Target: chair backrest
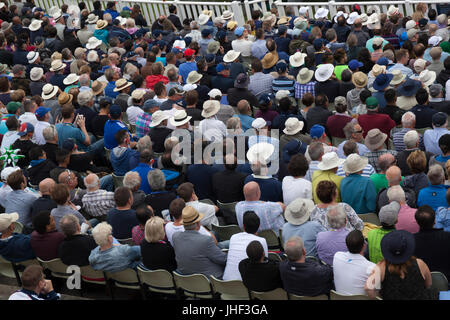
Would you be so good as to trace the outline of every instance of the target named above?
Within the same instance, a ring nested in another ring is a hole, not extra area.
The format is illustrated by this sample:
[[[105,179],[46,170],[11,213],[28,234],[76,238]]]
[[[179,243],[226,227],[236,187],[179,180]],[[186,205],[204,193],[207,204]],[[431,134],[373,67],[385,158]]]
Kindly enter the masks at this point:
[[[116,286],[119,287],[131,289],[140,289],[140,282],[138,276],[137,271],[130,268],[117,272],[105,272],[107,279],[112,280],[113,280]]]
[[[176,294],[176,288],[174,280],[172,274],[166,270],[161,269],[155,270],[145,270],[138,266],[137,270],[141,284],[146,285],[150,291],[169,294]]]
[[[432,286],[430,287],[434,288],[439,291],[448,291],[449,289],[449,284],[448,280],[444,274],[440,272],[434,271],[435,272],[431,272],[432,282]]]
[[[289,298],[287,293],[284,289],[280,288],[278,288],[271,291],[265,292],[261,292],[251,291],[251,297],[254,301],[254,299],[263,300],[288,300]]]
[[[264,230],[260,232],[258,232],[258,236],[265,238],[269,249],[272,250],[280,250],[281,248],[279,239],[275,232],[272,230]]]
[[[126,239],[117,239],[118,242],[124,245],[136,245],[133,240],[132,238],[128,238]]]
[[[246,288],[241,280],[233,280],[227,281],[218,279],[211,275],[211,281],[214,291],[221,294],[221,300],[249,300],[249,292],[247,288]]]
[[[237,223],[236,214],[235,208],[238,202],[226,203],[221,203],[220,201],[216,201],[219,208],[223,215],[224,219],[227,224],[235,224]]]
[[[81,277],[82,281],[89,283],[102,284],[102,285],[106,284],[105,276],[103,272],[104,271],[95,270],[89,265],[85,266],[81,266],[80,268],[81,272]]]
[[[37,259],[41,264],[44,268],[50,270],[52,276],[60,278],[67,278],[71,276],[72,275],[71,273],[67,273],[67,268],[70,267],[66,265],[60,260],[62,259],[56,258],[51,260],[45,261],[41,259],[38,257]]]
[[[268,259],[274,261],[279,262],[283,261],[282,257],[278,254],[274,252],[268,252]]]
[[[16,221],[13,223],[14,227],[14,232],[18,233],[22,233],[23,227],[23,226],[20,222]]]
[[[115,189],[116,188],[122,187],[123,185],[124,176],[118,176],[114,174],[112,174],[112,176]]]
[[[6,277],[11,278],[16,278],[16,275],[14,271],[13,264],[10,262],[6,260],[1,256],[0,257],[0,274]]]
[[[373,213],[367,213],[365,214],[358,214],[358,217],[364,222],[370,223],[374,224],[378,226],[381,226],[381,223],[377,214]]]
[[[338,293],[334,290],[331,290],[330,293],[330,300],[372,300],[371,298],[366,295],[343,295]]]
[[[173,273],[176,286],[184,291],[185,295],[190,296],[196,298],[203,298],[210,299],[213,297],[213,293],[210,281],[206,276],[202,274],[182,275],[174,271]]]
[[[289,299],[292,300],[328,300],[328,296],[324,294],[316,296],[300,296],[290,293],[289,294]]]
[[[224,241],[230,239],[232,235],[242,232],[241,228],[237,225],[217,226],[213,224],[212,225],[212,229],[216,234],[220,241]]]

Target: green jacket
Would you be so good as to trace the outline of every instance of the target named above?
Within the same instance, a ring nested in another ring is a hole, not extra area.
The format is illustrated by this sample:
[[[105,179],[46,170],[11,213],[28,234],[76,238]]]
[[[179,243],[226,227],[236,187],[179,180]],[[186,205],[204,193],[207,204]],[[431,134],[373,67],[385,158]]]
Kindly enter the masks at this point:
[[[395,228],[389,229],[385,229],[382,227],[380,228],[371,230],[368,234],[368,242],[369,256],[369,260],[375,264],[384,259],[384,258],[381,252],[381,241],[384,236],[388,233],[395,230]]]

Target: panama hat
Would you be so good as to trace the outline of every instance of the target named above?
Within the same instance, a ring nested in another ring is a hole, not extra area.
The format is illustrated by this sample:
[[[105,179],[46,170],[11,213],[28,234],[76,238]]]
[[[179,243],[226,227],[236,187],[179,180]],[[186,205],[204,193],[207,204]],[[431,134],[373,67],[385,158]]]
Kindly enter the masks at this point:
[[[276,94],[275,95],[275,99],[279,101],[284,98],[289,96],[290,92],[289,90],[278,90]]]
[[[61,92],[61,93],[58,97],[58,103],[61,107],[62,106],[66,104],[71,103],[73,99],[73,95],[72,94],[64,93],[66,92]]]
[[[196,209],[191,206],[185,206],[182,211],[182,224],[185,225],[191,225],[196,223],[202,220],[204,216],[201,212],[200,214]]]
[[[278,61],[279,57],[277,52],[273,53],[272,52],[268,52],[263,58],[261,61],[264,69],[269,69],[273,67]]]
[[[205,24],[209,21],[210,17],[210,16],[204,14],[200,14],[198,18],[198,22],[200,25],[204,25]]]
[[[44,100],[48,100],[54,97],[58,92],[58,86],[55,86],[51,84],[48,83],[44,85],[42,89],[42,97]]]
[[[335,168],[336,168],[344,163],[345,159],[343,159],[339,158],[336,152],[328,152],[323,155],[322,160],[317,166],[318,169],[323,171],[328,170]]]
[[[209,42],[207,48],[207,54],[217,54],[217,53],[220,48],[220,43],[217,41],[213,40]]]
[[[139,89],[135,89],[131,94],[132,99],[138,100],[142,99],[146,92],[144,89],[138,88]]]
[[[419,76],[419,80],[427,87],[434,83],[434,82],[436,79],[436,73],[427,69],[426,69],[422,71]]]
[[[210,17],[212,17],[213,13],[213,12],[212,10],[204,9],[202,12],[202,14],[206,15]]]
[[[58,10],[54,11],[53,16],[52,16],[54,20],[54,21],[58,21],[62,16],[62,12],[59,8]]]
[[[38,67],[33,67],[30,71],[30,79],[33,81],[37,81],[41,79],[42,79],[44,72],[42,68]]]
[[[287,119],[285,123],[285,128],[283,129],[283,133],[285,133],[287,135],[294,135],[302,130],[304,126],[304,122],[295,117],[291,117]]]
[[[221,16],[222,19],[225,20],[230,20],[234,17],[234,13],[228,10],[226,10],[226,12],[225,10]]]
[[[349,16],[348,15],[347,24],[352,25],[353,25],[355,20],[359,18],[361,16],[356,12],[351,12]]]
[[[51,55],[51,61],[58,60],[62,60],[62,54],[56,51]]]
[[[269,161],[269,159],[273,153],[275,149],[275,148],[272,144],[264,142],[260,142],[251,146],[247,152],[247,159],[248,159],[250,163],[254,163],[259,162],[263,164],[267,164]]]
[[[319,8],[316,12],[314,16],[316,20],[317,19],[326,18],[328,16],[329,10],[325,8],[321,8],[323,7]]]
[[[368,79],[367,75],[362,72],[358,71],[359,72],[355,72],[352,76],[352,83],[358,88],[362,88],[366,87],[367,83],[368,83]]]
[[[203,109],[201,115],[201,116],[205,118],[209,118],[217,114],[220,109],[220,102],[216,100],[208,100],[203,103]]]
[[[158,125],[165,120],[169,119],[169,117],[171,116],[167,115],[164,111],[158,110],[152,114],[152,120],[150,124],[150,127],[154,127]]]
[[[300,6],[299,13],[299,14],[304,16],[305,15],[309,12],[309,7],[307,6],[302,6],[301,8]]]
[[[345,160],[343,167],[343,169],[346,173],[350,174],[355,173],[361,171],[366,167],[368,163],[368,159],[367,157],[363,157],[356,153],[353,153],[348,156]]]
[[[390,5],[388,9],[387,14],[389,16],[399,15],[400,13],[399,8],[394,6],[395,5]]]
[[[230,50],[224,55],[223,60],[224,62],[229,63],[233,62],[239,57],[240,53],[240,52],[232,50]]]
[[[185,110],[177,110],[174,115],[174,116],[169,119],[169,122],[172,126],[177,127],[185,124],[191,120],[193,118],[190,116],[188,116]]]
[[[226,26],[229,31],[230,29],[230,31],[234,29],[238,25],[237,21],[229,21]]]
[[[187,84],[194,84],[199,81],[203,76],[203,75],[194,70],[189,73],[187,78],[186,81]]]
[[[276,20],[277,20],[275,15],[272,13],[268,12],[267,11],[264,15],[262,20],[265,21],[269,21],[271,22],[271,26],[274,26],[276,24]]]
[[[86,21],[89,24],[93,24],[97,22],[99,18],[99,17],[92,13],[90,13],[87,18]]]
[[[28,28],[29,28],[29,30],[33,32],[34,31],[36,31],[40,29],[43,21],[41,20],[34,19],[31,23]]]
[[[382,66],[382,65],[375,64],[372,68],[373,69],[369,72],[369,76],[372,77],[376,77],[381,74],[385,72],[386,70],[386,66]]]
[[[392,81],[391,79],[390,85],[394,85],[392,86],[398,85],[402,83],[406,77],[406,75],[402,73],[399,69],[395,69],[390,72],[393,76]]]
[[[285,210],[284,214],[285,218],[290,224],[295,225],[301,225],[308,221],[310,217],[312,210],[316,207],[313,201],[309,199],[297,198],[288,205]]]
[[[107,84],[106,82],[102,82],[97,80],[95,80],[92,84],[91,90],[92,88],[93,94],[94,96],[98,95],[103,92],[103,91]]]
[[[102,41],[99,39],[93,36],[88,39],[88,43],[86,44],[86,48],[91,50],[96,48],[102,44]]]
[[[369,16],[367,21],[366,23],[368,28],[371,29],[380,29],[381,26],[380,23],[379,17],[377,13],[374,13]]]
[[[408,261],[415,252],[415,240],[414,235],[409,232],[405,230],[395,230],[390,232],[383,237],[380,244],[382,254],[385,260],[390,263],[398,265],[402,264]]]
[[[369,150],[373,151],[377,149],[385,143],[387,136],[386,134],[382,132],[378,129],[371,129],[367,134],[366,139],[365,137],[364,143]]]
[[[334,71],[334,66],[331,64],[322,64],[316,69],[315,74],[315,79],[319,82],[323,82],[329,79],[332,75]]]
[[[66,64],[62,63],[62,60],[54,60],[53,62],[52,60],[50,71],[54,71],[53,72],[59,71],[65,68],[66,66]]]
[[[100,21],[99,19],[96,23],[96,25],[95,29],[97,30],[104,29],[108,24],[109,23],[105,20],[100,19]]]
[[[11,226],[12,223],[16,222],[19,218],[19,214],[16,212],[12,213],[4,213],[0,214],[0,228],[2,231],[7,229],[7,228]]]
[[[294,67],[299,67],[304,64],[307,54],[299,52],[296,52],[296,53],[290,56],[289,59],[289,63]]]
[[[30,51],[27,55],[27,59],[29,64],[31,64],[35,62],[39,57],[39,53],[34,51]]]
[[[301,84],[305,84],[309,82],[310,82],[314,75],[314,71],[310,70],[307,68],[302,68],[299,72],[297,76],[297,82],[299,82]]]
[[[115,84],[116,86],[113,91],[116,92],[118,92],[126,88],[131,86],[132,84],[132,82],[128,82],[126,79],[122,78],[118,80],[117,80]]]
[[[283,25],[287,25],[292,19],[292,17],[284,16],[283,16],[278,20],[277,25],[279,26]]]
[[[79,80],[79,78],[81,77],[74,73],[70,73],[63,81],[63,84],[67,86],[73,84]]]

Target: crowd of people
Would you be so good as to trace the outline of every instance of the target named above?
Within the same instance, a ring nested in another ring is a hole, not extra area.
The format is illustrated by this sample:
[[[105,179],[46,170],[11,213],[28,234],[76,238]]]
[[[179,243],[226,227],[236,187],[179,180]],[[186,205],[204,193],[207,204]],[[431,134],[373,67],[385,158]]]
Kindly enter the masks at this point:
[[[261,292],[283,287],[288,293],[304,296],[328,295],[332,289],[342,295],[366,295],[390,300],[438,299],[438,293],[432,288],[431,271],[438,271],[450,278],[450,135],[448,124],[450,109],[450,49],[448,16],[420,2],[411,16],[405,16],[393,5],[383,14],[378,6],[370,6],[364,14],[356,3],[348,13],[342,6],[333,17],[325,7],[317,9],[311,17],[309,7],[285,7],[285,17],[274,8],[266,14],[254,9],[245,25],[239,25],[230,10],[214,17],[212,10],[205,10],[197,17],[180,20],[175,4],[167,6],[170,14],[148,22],[137,5],[118,9],[115,2],[95,1],[91,12],[84,3],[45,10],[29,0],[0,1],[0,127],[2,162],[0,197],[0,255],[8,261],[19,262],[38,257],[43,260],[58,258],[66,265],[91,266],[96,270],[115,272],[139,266],[150,270],[163,269],[184,274],[199,273],[225,280],[242,280],[247,289]],[[41,267],[28,267],[22,275],[23,287],[9,299],[59,299]],[[268,243],[258,232],[272,229],[282,242],[282,261],[268,260]],[[223,240],[213,226],[238,225],[243,231]],[[377,215],[381,226],[364,222],[364,215]],[[19,222],[24,227],[21,233],[14,232]]]

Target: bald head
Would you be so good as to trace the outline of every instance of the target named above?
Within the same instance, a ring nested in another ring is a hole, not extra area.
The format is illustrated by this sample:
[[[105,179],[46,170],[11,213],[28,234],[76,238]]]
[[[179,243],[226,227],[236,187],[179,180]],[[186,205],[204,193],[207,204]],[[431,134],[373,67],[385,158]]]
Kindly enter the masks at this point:
[[[240,114],[248,114],[250,111],[250,105],[248,101],[243,99],[239,101],[237,105],[237,108]]]
[[[244,185],[243,191],[244,195],[246,201],[258,201],[260,198],[260,190],[259,186],[256,182],[252,181]]]
[[[100,187],[100,181],[97,175],[95,174],[90,174],[85,177],[84,182],[85,185],[89,192],[90,191],[94,191],[99,189]]]
[[[50,195],[51,191],[55,184],[56,184],[54,180],[50,178],[46,178],[39,183],[39,190],[42,195]]]
[[[142,57],[144,56],[144,51],[142,47],[138,47],[135,49],[135,53]]]
[[[393,155],[389,153],[385,153],[385,154],[380,155],[378,159],[378,164],[380,168],[382,173],[386,173],[386,170],[394,163],[395,159]]]
[[[386,172],[386,178],[388,182],[389,187],[397,185],[400,185],[401,179],[401,171],[399,167],[395,166],[391,166]]]

